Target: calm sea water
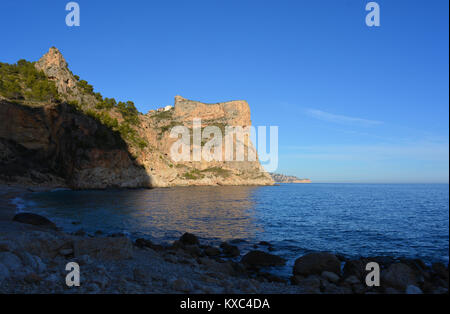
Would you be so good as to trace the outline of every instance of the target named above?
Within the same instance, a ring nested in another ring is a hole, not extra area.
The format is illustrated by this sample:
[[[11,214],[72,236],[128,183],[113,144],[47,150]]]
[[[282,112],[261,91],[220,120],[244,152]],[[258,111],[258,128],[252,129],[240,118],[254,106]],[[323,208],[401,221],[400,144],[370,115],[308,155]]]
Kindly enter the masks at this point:
[[[265,187],[184,187],[148,190],[60,191],[30,194],[23,200],[17,199],[16,203],[23,210],[42,214],[52,219],[67,231],[74,231],[80,228],[88,232],[102,231],[106,233],[124,232],[135,238],[146,237],[158,242],[172,241],[185,232],[195,233],[206,242],[218,243],[225,240],[242,239],[247,241],[240,245],[243,251],[250,249],[253,244],[263,240],[273,243],[275,254],[282,255],[292,262],[296,257],[310,251],[330,251],[352,257],[382,255],[421,258],[428,262],[439,261],[448,262],[449,238],[449,186],[444,184],[283,184],[279,186]]]

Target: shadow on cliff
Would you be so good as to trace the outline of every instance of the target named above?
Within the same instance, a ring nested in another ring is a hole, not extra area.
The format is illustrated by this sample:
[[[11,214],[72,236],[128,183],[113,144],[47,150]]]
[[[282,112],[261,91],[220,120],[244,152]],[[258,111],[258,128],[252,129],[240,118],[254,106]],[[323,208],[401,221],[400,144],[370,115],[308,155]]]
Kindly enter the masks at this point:
[[[128,145],[118,132],[103,124],[96,119],[87,115],[67,103],[49,104],[41,106],[31,107],[15,102],[3,100],[0,103],[0,165],[0,181],[21,183],[59,186],[64,184],[75,189],[134,188],[151,187],[151,180],[144,168],[134,157],[131,153]]]

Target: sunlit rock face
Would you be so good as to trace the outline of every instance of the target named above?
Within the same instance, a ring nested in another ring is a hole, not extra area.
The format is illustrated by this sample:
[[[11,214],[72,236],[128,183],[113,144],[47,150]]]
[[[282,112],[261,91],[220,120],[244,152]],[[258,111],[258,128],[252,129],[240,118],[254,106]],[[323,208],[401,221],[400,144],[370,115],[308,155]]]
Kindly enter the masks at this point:
[[[201,119],[201,130],[208,126],[215,126],[225,135],[225,127],[231,126],[251,127],[250,109],[248,103],[242,100],[208,104],[176,96],[174,105],[151,111],[145,115],[139,113],[132,124],[128,123],[118,105],[106,109],[100,106],[103,100],[101,95],[93,92],[92,86],[88,86],[71,72],[65,59],[57,48],[53,47],[33,66],[55,84],[59,99],[50,101],[12,101],[0,95],[0,118],[5,122],[0,127],[0,143],[5,153],[0,158],[0,167],[7,169],[0,181],[20,180],[30,183],[66,185],[78,189],[120,187],[158,187],[196,185],[271,185],[274,181],[257,160],[248,157],[256,151],[248,136],[233,138],[232,155],[237,155],[237,144],[243,144],[244,160],[229,159],[225,158],[225,145],[223,145],[221,158],[210,161],[205,158],[175,161],[171,153],[171,148],[178,139],[169,136],[174,126],[186,126],[192,134],[194,119]],[[200,144],[192,141],[191,154],[195,147],[202,149],[211,138],[202,138]],[[116,124],[105,124],[105,116]],[[124,132],[124,125],[129,129]]]

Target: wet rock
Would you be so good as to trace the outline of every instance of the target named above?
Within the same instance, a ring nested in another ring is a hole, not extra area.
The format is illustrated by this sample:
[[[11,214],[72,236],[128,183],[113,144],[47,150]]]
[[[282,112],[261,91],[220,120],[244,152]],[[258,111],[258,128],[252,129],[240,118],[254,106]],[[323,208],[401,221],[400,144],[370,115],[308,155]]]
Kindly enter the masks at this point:
[[[238,247],[229,244],[225,242],[224,242],[222,243],[221,243],[220,247],[222,250],[225,256],[230,257],[236,257],[240,255],[240,251],[239,251]]]
[[[243,264],[252,267],[258,267],[277,266],[281,266],[285,265],[286,261],[286,260],[276,255],[275,255],[261,251],[255,250],[256,251],[251,251],[246,254],[246,255],[242,257],[241,262]]]
[[[155,244],[151,241],[146,239],[141,238],[137,239],[136,238],[134,245],[140,248],[148,248],[152,249],[156,251],[160,251],[164,250],[164,247],[160,245]],[[114,236],[113,238],[115,238]]]
[[[180,238],[179,240],[182,244],[187,245],[198,245],[199,243],[198,237],[193,234],[189,233],[184,233]]]
[[[397,263],[391,265],[388,269],[381,272],[381,284],[389,286],[400,290],[405,292],[406,287],[410,285],[417,285],[417,278],[415,273],[410,267],[405,264],[401,263]]]
[[[325,271],[323,272],[322,272],[321,276],[330,282],[335,283],[339,282],[340,278],[337,274],[331,272]]]
[[[113,260],[130,259],[133,255],[133,249],[131,241],[127,238],[85,238],[74,241],[74,253],[75,257],[79,257],[83,255],[89,255],[90,257],[98,259]]]
[[[36,214],[30,213],[18,213],[20,214],[16,214],[13,218],[13,222],[14,221],[21,223],[33,225],[42,227],[54,230],[58,230],[55,224],[46,218],[42,216]]]
[[[260,241],[258,244],[262,246],[271,246],[271,244],[269,242],[265,241]]]
[[[310,253],[299,258],[295,262],[293,270],[294,275],[307,275],[316,274],[320,275],[322,272],[327,271],[335,273],[340,275],[340,262],[335,255],[325,252],[319,252],[315,253]]]
[[[214,257],[220,255],[220,253],[221,253],[219,249],[211,246],[208,246],[204,248],[204,252],[207,256]]]
[[[104,232],[100,230],[96,230],[98,231],[95,231],[94,235],[95,233],[95,236],[100,236],[104,234]]]
[[[422,290],[416,286],[412,285],[408,285],[405,291],[406,294],[423,294]]]

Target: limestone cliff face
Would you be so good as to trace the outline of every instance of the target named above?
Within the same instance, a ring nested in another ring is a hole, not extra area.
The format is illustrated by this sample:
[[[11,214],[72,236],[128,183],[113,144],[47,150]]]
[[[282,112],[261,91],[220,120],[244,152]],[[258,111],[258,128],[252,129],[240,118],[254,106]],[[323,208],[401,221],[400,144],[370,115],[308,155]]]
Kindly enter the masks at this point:
[[[119,136],[97,121],[78,112],[66,104],[48,104],[38,107],[29,107],[2,100],[0,104],[0,152],[0,181],[35,185],[56,186],[67,186],[77,189],[97,189],[113,187],[150,187],[150,182],[145,169],[134,160],[127,149],[127,145]]]
[[[186,126],[192,130],[192,122],[194,118],[201,119],[203,128],[207,126],[217,126],[222,130],[226,125],[247,127],[251,125],[249,104],[244,101],[234,101],[212,104],[206,104],[176,96],[174,106],[164,109],[154,110],[146,114],[136,114],[132,123],[126,111],[117,104],[107,108],[100,106],[104,100],[100,95],[86,89],[85,82],[74,76],[68,68],[67,63],[57,48],[51,48],[35,65],[36,70],[44,72],[48,79],[56,85],[60,100],[55,102],[13,101],[0,95],[0,181],[61,186],[65,185],[79,189],[118,187],[163,187],[183,185],[270,185],[274,182],[261,166],[258,160],[250,161],[208,161],[204,160],[176,162],[171,158],[170,150],[176,139],[170,137],[171,128],[178,125]],[[247,158],[247,150],[254,148],[247,136],[243,142]],[[73,102],[79,104],[74,107]]]

